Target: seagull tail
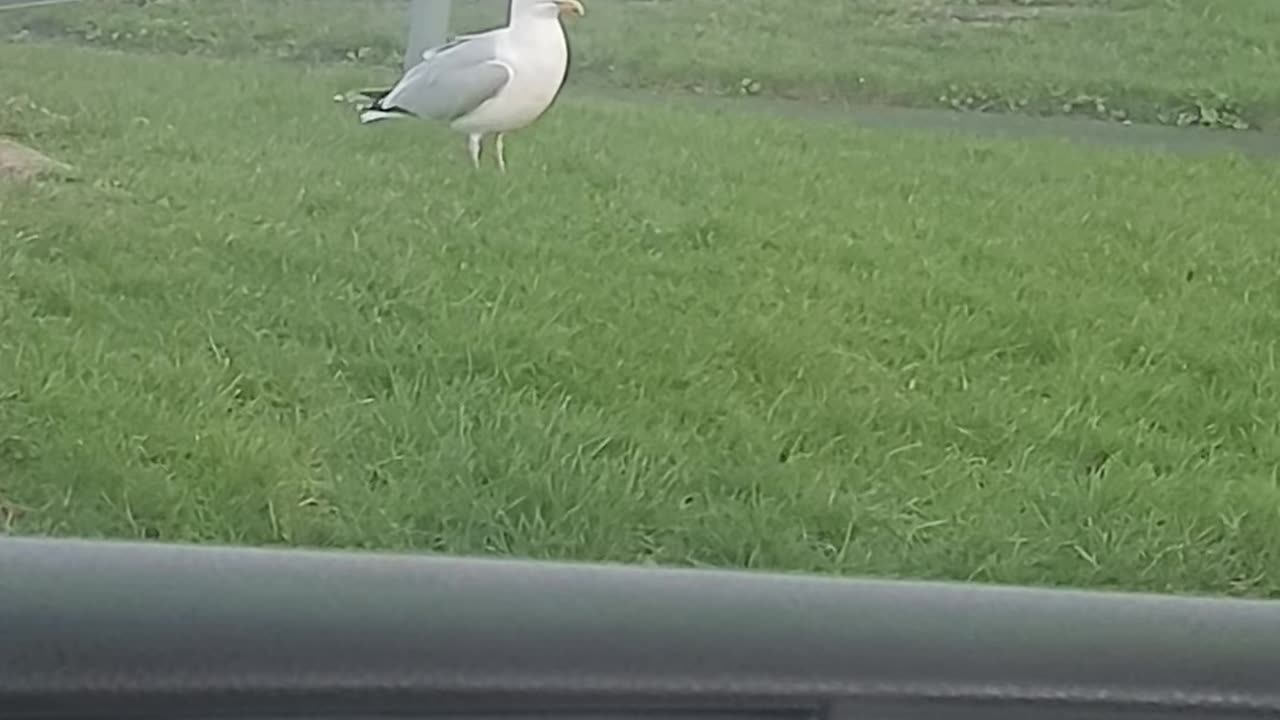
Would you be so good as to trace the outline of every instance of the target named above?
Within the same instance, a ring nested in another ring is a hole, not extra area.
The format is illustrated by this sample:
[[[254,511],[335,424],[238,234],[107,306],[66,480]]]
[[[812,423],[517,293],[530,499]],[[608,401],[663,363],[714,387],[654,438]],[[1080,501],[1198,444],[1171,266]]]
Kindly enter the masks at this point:
[[[376,108],[371,108],[361,112],[360,119],[361,124],[368,124],[390,119],[399,119],[411,117],[411,113],[398,109],[385,110]]]
[[[384,89],[374,89],[358,91],[358,95],[372,102],[360,115],[360,124],[367,124],[389,119],[413,117],[411,113],[401,108],[383,106],[382,101],[391,93],[391,88]]]

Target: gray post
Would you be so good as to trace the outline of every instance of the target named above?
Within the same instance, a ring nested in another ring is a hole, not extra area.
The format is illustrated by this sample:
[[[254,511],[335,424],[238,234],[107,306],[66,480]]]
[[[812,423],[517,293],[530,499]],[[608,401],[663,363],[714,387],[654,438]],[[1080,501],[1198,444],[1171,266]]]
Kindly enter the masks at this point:
[[[421,59],[422,53],[427,49],[443,43],[448,35],[450,13],[452,0],[411,0],[409,8],[409,30],[404,65],[405,70],[417,64]]]

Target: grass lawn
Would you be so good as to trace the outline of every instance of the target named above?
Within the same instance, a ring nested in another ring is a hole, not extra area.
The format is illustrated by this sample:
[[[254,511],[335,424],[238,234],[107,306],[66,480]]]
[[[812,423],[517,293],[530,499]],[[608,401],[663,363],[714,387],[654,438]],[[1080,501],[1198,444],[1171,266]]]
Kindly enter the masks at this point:
[[[470,171],[461,139],[422,123],[362,127],[331,95],[368,77],[369,69],[122,54],[62,47],[0,47],[0,80],[13,98],[0,107],[0,129],[76,166],[81,181],[0,188],[0,520],[11,532],[321,546],[368,547],[1257,595],[1280,595],[1280,292],[1276,166],[1233,157],[1193,158],[1088,149],[1057,142],[1000,142],[867,130],[575,99],[508,143],[511,175]]]
[[[576,82],[603,86],[674,90],[1045,114],[1072,114],[1170,124],[1200,124],[1218,127],[1275,127],[1280,114],[1280,3],[1275,0],[807,0],[801,3],[772,0],[589,0],[588,16],[573,24]],[[399,65],[405,34],[404,0],[96,0],[75,5],[0,13],[0,37],[67,40],[117,48]],[[486,27],[502,19],[505,0],[455,0],[458,30]]]

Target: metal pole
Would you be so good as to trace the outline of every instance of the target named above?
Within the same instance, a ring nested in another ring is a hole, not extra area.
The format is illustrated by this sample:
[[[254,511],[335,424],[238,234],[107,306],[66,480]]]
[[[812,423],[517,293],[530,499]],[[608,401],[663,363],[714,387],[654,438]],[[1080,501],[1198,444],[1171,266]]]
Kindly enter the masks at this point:
[[[443,43],[448,35],[450,15],[452,0],[411,0],[409,8],[409,30],[404,65],[405,70],[417,64],[421,59],[422,53],[427,49]]]

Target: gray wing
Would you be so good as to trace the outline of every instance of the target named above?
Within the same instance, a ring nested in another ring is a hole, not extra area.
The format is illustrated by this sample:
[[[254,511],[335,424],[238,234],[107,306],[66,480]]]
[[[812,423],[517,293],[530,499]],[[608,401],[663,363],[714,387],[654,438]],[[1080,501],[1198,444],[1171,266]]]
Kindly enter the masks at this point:
[[[452,42],[424,53],[424,60],[409,70],[379,103],[383,109],[398,108],[421,117],[449,120],[465,115],[496,95],[511,79],[509,66],[499,60],[496,53],[497,38],[488,33],[456,39]]]

